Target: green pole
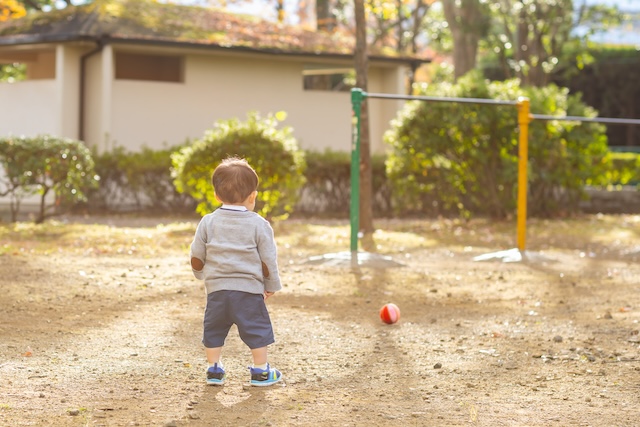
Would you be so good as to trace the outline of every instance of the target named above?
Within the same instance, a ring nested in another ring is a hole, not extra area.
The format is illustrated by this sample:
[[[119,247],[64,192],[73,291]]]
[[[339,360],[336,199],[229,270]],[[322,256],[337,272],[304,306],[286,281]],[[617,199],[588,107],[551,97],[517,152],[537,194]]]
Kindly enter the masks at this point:
[[[350,203],[351,251],[352,255],[357,252],[358,248],[359,216],[359,201],[360,197],[359,193],[360,185],[360,134],[361,112],[361,107],[363,100],[367,94],[359,88],[353,88],[351,91],[352,113],[352,133],[351,156],[351,190]]]

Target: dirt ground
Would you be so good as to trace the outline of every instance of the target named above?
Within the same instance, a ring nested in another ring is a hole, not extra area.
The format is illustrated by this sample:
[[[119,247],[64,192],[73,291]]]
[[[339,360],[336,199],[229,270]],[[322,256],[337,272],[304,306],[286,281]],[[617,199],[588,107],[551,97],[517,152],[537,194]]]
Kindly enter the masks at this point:
[[[74,218],[38,226],[0,224],[0,426],[636,426],[640,424],[640,216],[590,216],[564,221],[529,221],[526,260],[507,264],[498,259],[476,262],[473,257],[514,247],[515,224],[480,221],[376,221],[375,250],[403,265],[379,268],[308,263],[309,257],[349,250],[349,233],[347,221],[289,220],[275,225],[284,290],[267,301],[278,341],[270,349],[270,362],[284,373],[284,382],[271,388],[247,388],[250,354],[233,329],[222,356],[229,376],[223,388],[205,385],[205,361],[200,338],[205,299],[203,285],[191,276],[186,253],[198,220]],[[402,315],[398,324],[385,325],[377,314],[387,301],[399,305]]]

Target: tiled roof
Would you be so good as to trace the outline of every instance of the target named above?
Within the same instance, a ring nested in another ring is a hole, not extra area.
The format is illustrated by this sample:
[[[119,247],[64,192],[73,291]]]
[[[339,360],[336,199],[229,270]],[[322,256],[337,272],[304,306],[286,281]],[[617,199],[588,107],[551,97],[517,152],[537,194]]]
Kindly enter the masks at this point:
[[[152,2],[145,0],[96,0],[90,4],[68,7],[64,9],[29,14],[25,17],[0,24],[0,46],[5,45],[99,39],[145,43],[173,44],[259,51],[270,53],[329,55],[352,55],[355,42],[353,36],[344,32],[324,33],[298,27],[277,24],[246,15],[238,15],[207,8]],[[400,57],[392,52],[369,52],[371,56],[405,61],[426,59],[414,57]]]

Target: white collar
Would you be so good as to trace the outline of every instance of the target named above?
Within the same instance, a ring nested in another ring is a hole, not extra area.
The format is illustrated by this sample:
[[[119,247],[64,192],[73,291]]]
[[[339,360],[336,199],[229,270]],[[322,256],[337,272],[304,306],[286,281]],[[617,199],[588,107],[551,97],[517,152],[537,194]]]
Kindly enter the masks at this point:
[[[244,206],[223,204],[221,207],[223,209],[238,211],[244,212],[249,210]]]

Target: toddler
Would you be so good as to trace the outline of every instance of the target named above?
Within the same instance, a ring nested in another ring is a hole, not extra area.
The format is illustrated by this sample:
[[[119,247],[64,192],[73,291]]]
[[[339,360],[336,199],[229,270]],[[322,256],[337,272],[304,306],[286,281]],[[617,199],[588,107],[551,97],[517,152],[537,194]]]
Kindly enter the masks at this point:
[[[277,260],[277,251],[272,228],[268,221],[254,212],[259,180],[255,171],[246,160],[233,157],[225,159],[213,172],[212,181],[216,199],[222,203],[221,207],[203,217],[198,226],[190,250],[190,257],[193,273],[197,279],[203,280],[208,297],[204,317],[204,327],[203,342],[209,366],[207,372],[207,383],[213,385],[223,385],[226,377],[225,369],[221,361],[221,351],[231,326],[236,325],[241,339],[251,350],[253,361],[250,371],[250,385],[255,386],[270,386],[282,380],[282,373],[269,365],[267,357],[267,346],[275,342],[273,329],[266,306],[265,300],[281,289]]]

